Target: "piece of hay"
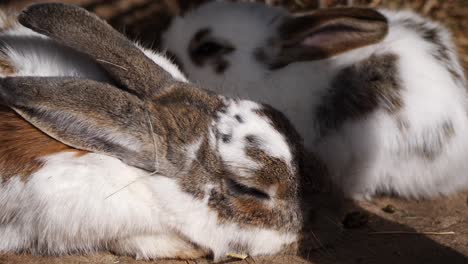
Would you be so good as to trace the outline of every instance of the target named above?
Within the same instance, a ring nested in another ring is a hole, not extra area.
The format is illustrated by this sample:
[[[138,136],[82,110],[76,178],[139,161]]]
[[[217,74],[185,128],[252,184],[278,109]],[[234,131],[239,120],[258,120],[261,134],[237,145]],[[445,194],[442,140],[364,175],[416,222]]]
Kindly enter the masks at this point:
[[[372,235],[376,235],[395,234],[403,234],[420,235],[455,235],[455,232],[451,231],[443,232],[420,232],[414,231],[416,232],[404,231],[384,231],[380,232],[372,232],[367,234]]]
[[[248,258],[248,255],[244,254],[233,253],[229,253],[228,252],[227,257],[241,260],[246,260],[244,259]]]

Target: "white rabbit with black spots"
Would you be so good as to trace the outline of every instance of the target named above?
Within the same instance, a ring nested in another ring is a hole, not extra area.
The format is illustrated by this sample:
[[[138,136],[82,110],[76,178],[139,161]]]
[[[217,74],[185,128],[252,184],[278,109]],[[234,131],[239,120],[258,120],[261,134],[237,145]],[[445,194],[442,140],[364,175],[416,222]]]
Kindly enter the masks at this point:
[[[370,199],[377,194],[392,194],[409,198],[428,198],[449,194],[468,187],[468,146],[467,85],[449,31],[441,25],[411,12],[350,8],[319,9],[308,14],[293,16],[284,10],[258,4],[217,1],[208,3],[175,19],[163,37],[163,45],[191,80],[225,95],[252,99],[270,104],[286,114],[304,138],[307,149],[316,154],[326,164],[332,179],[349,197]]]

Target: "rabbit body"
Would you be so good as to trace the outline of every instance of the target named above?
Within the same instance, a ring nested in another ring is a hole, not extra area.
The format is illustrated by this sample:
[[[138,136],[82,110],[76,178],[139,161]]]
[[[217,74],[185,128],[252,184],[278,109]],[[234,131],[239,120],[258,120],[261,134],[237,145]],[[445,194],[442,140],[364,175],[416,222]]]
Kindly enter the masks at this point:
[[[140,258],[169,257],[173,255],[194,254],[192,258],[204,253],[195,251],[184,252],[189,244],[171,233],[167,228],[175,223],[161,221],[168,218],[162,216],[169,213],[175,219],[176,215],[165,211],[164,205],[168,204],[167,198],[174,196],[178,191],[164,198],[159,196],[161,189],[164,193],[175,191],[173,183],[161,177],[149,177],[141,171],[125,165],[117,159],[95,154],[88,154],[77,158],[74,153],[60,153],[45,158],[45,165],[25,182],[15,178],[3,184],[0,190],[1,195],[2,223],[0,230],[0,251],[14,251],[30,248],[37,254],[41,253],[56,254],[85,252],[109,249],[122,254],[121,250],[133,250],[133,254]],[[166,237],[167,239],[162,249],[155,242]],[[11,217],[14,221],[8,221]]]
[[[224,258],[228,252],[243,252],[253,255],[265,255],[280,252],[298,239],[301,218],[295,213],[286,213],[289,225],[269,224],[250,216],[258,203],[248,196],[251,189],[230,180],[232,192],[240,196],[242,201],[233,201],[234,194],[224,198],[225,178],[213,177],[214,173],[198,161],[199,154],[215,164],[221,162],[212,153],[218,146],[221,159],[229,162],[225,169],[236,175],[239,166],[245,170],[242,175],[253,182],[253,171],[263,168],[260,161],[245,153],[244,132],[248,131],[251,136],[266,139],[255,144],[266,157],[276,157],[286,162],[289,173],[296,173],[294,155],[282,133],[278,132],[266,115],[260,115],[263,106],[249,101],[235,101],[220,97],[226,108],[217,114],[217,118],[204,127],[203,118],[198,123],[206,133],[191,142],[184,142],[174,150],[169,143],[159,145],[153,140],[156,150],[167,148],[174,157],[180,157],[178,169],[176,176],[157,171],[153,173],[127,164],[117,158],[107,155],[78,150],[63,145],[30,125],[18,115],[6,107],[0,107],[0,141],[2,145],[0,163],[0,252],[31,252],[37,254],[69,254],[107,250],[144,259],[163,258],[196,258],[212,254],[216,260]],[[93,58],[24,27],[4,14],[0,14],[4,29],[0,36],[0,76],[69,76],[109,83],[114,81]],[[186,79],[176,66],[163,56],[138,47],[148,57],[177,80],[185,83]],[[136,138],[114,131],[108,139],[137,152],[141,145]],[[268,205],[270,212],[279,215],[273,202]],[[285,208],[297,210],[297,203],[286,204]],[[161,157],[156,156],[154,161],[162,166],[164,161]],[[193,128],[190,135],[198,135],[200,128]],[[238,215],[232,205],[244,208]],[[63,118],[59,126],[66,126],[68,118]],[[241,204],[245,200],[250,202],[250,207]],[[118,102],[110,97],[102,100]],[[172,129],[169,135],[178,134]],[[277,193],[274,187],[269,194]],[[254,125],[264,122],[263,126]]]
[[[147,173],[124,164],[117,159],[92,153],[77,158],[74,153],[61,153],[46,157],[44,167],[35,173],[25,182],[15,178],[3,184],[0,189],[0,208],[2,208],[0,231],[0,252],[27,250],[36,254],[49,254],[56,255],[110,250],[118,254],[134,256],[141,259],[168,258],[199,258],[208,254],[207,250],[194,245],[179,233],[188,234],[203,243],[210,241],[207,245],[215,252],[227,254],[228,246],[231,234],[236,234],[235,240],[253,243],[262,241],[262,246],[254,249],[251,253],[261,255],[281,249],[284,244],[295,240],[294,236],[282,235],[283,241],[278,240],[276,231],[256,229],[244,231],[235,224],[219,226],[217,215],[206,207],[207,201],[198,200],[180,190],[178,181],[162,176],[149,177]],[[226,257],[220,254],[216,258]]]
[[[163,37],[165,48],[177,58],[189,79],[229,96],[237,96],[271,104],[286,114],[304,138],[306,147],[324,161],[333,181],[349,196],[358,199],[368,199],[377,194],[393,194],[409,198],[426,198],[453,193],[468,186],[467,164],[468,151],[467,88],[464,73],[459,63],[450,33],[443,26],[410,12],[379,10],[388,22],[388,33],[381,41],[318,60],[300,59],[282,67],[271,67],[267,62],[269,57],[274,57],[279,46],[274,41],[281,38],[281,25],[290,18],[283,10],[254,4],[214,2],[175,19]],[[222,71],[216,71],[211,59],[206,59],[204,64],[197,63],[196,56],[187,51],[189,45],[196,45],[199,40],[193,37],[202,30],[210,32],[209,41],[231,47],[231,52],[221,57],[226,66]],[[307,41],[326,43],[335,36],[330,35],[316,37]]]

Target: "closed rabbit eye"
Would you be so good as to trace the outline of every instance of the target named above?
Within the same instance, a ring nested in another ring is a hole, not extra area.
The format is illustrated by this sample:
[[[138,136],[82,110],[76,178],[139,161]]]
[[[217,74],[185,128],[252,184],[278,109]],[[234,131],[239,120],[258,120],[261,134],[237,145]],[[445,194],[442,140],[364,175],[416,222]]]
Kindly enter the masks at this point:
[[[258,189],[246,186],[247,185],[242,184],[231,179],[227,179],[226,181],[227,187],[231,195],[236,196],[248,196],[253,197],[257,199],[270,199],[270,196],[266,193]]]

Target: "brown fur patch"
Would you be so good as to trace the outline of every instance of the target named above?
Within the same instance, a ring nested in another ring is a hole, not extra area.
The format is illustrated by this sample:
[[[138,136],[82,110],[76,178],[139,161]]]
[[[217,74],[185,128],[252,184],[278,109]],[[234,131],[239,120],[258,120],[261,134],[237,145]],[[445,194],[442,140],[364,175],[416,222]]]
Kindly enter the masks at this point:
[[[238,197],[223,193],[214,189],[211,193],[208,202],[209,207],[216,211],[218,215],[218,221],[221,223],[236,223],[242,226],[247,227],[260,226],[273,229],[280,231],[297,231],[300,227],[302,217],[300,211],[298,210],[299,204],[297,204],[292,201],[275,201],[273,206],[268,205],[268,201],[263,201],[248,197]]]
[[[214,153],[210,146],[207,138],[205,138],[200,147],[196,155],[196,159],[192,163],[190,171],[190,175],[193,175],[193,177],[181,177],[179,181],[183,190],[198,199],[203,199],[205,196],[205,186],[208,182],[213,181],[218,182],[222,179],[223,169],[223,165],[218,155]],[[210,175],[216,175],[216,179],[210,179]]]
[[[3,54],[1,50],[0,51],[0,76],[10,76],[15,74],[16,73],[16,69],[7,57]]]
[[[265,186],[276,187],[276,194],[275,196],[281,199],[284,199],[293,195],[295,190],[291,189],[289,184],[284,184],[284,181],[289,181],[293,182],[294,177],[292,172],[287,164],[282,160],[277,158],[273,158],[257,148],[252,147],[248,147],[246,151],[247,155],[263,166],[259,170],[255,171],[255,176],[253,177],[255,180],[255,185],[261,186]]]
[[[2,9],[4,10],[0,10],[0,13],[2,13],[3,17],[2,21],[3,23],[0,28],[0,33],[12,29],[16,24],[17,26],[17,14],[15,11],[7,9]]]
[[[21,180],[26,181],[30,175],[38,170],[44,165],[41,158],[52,154],[67,151],[72,151],[79,155],[83,155],[87,152],[77,150],[69,147],[51,138],[40,131],[27,122],[12,110],[0,104],[0,178],[2,182],[6,181],[12,177],[19,176]]]
[[[164,138],[164,141],[158,142],[159,146],[164,146],[158,157],[163,157],[172,165],[174,169],[169,175],[183,173],[184,170],[188,170],[186,163],[186,153],[184,147],[188,146],[203,138],[206,134],[208,128],[212,121],[217,109],[222,106],[222,102],[218,97],[184,83],[179,83],[169,88],[154,100],[154,105],[150,105],[149,111],[151,112],[155,120],[153,123],[155,133]],[[201,164],[206,161],[200,160]]]

